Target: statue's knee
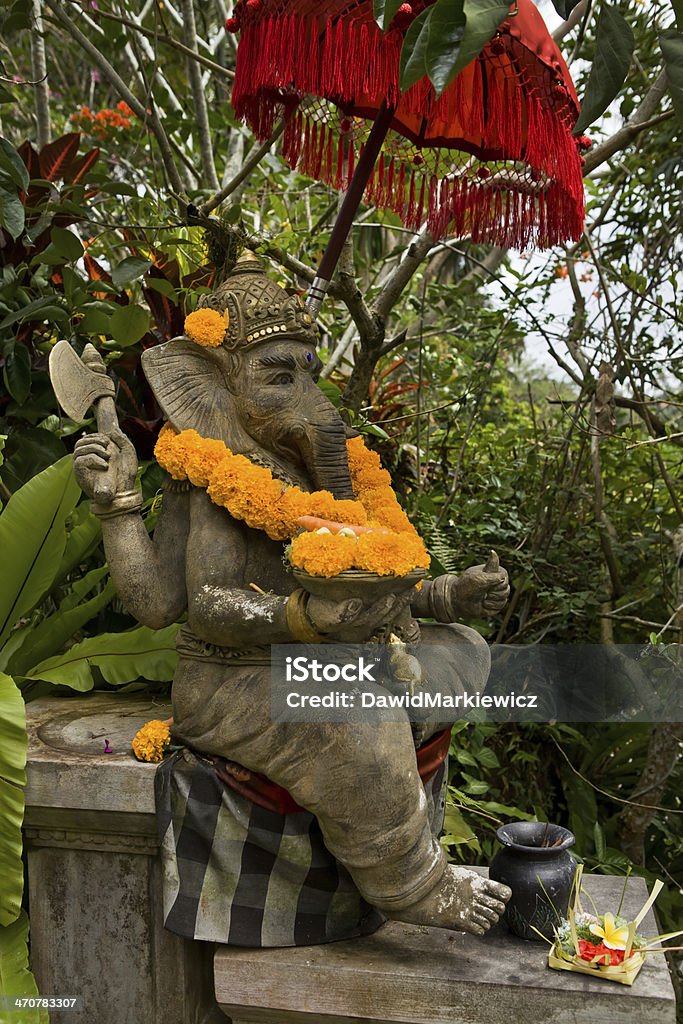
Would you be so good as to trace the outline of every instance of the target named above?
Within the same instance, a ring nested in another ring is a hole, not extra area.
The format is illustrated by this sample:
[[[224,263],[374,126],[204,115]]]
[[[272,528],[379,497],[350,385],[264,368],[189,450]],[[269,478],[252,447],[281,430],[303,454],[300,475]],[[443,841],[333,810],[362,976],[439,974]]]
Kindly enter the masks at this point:
[[[491,661],[490,649],[486,641],[476,630],[461,624],[431,624],[422,627],[422,645],[418,657],[422,665],[427,681],[437,688],[444,685],[448,688],[448,681],[457,679],[464,689],[479,690],[485,685],[490,671]]]

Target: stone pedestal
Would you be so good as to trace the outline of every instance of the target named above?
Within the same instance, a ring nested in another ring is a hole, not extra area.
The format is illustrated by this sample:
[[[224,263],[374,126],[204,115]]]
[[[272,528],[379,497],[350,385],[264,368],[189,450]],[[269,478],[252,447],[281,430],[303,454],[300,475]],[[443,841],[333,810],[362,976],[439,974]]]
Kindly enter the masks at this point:
[[[28,863],[33,968],[42,995],[82,996],[83,1012],[51,1013],[51,1024],[224,1024],[228,1014],[235,1024],[512,1024],[597,1024],[675,1024],[674,994],[663,955],[651,956],[632,989],[546,968],[546,946],[513,938],[501,924],[484,939],[391,922],[372,936],[322,946],[264,950],[221,947],[181,939],[162,928],[161,864],[158,858],[153,785],[155,766],[137,763],[130,752],[130,741],[144,721],[170,716],[170,706],[141,698],[96,695],[85,698],[41,700],[28,704],[29,748],[25,835]],[[589,875],[584,882],[600,908],[617,908],[623,879]],[[630,879],[624,912],[634,915],[647,897],[643,880]],[[640,930],[654,936],[658,929],[651,911]]]
[[[83,997],[83,1013],[51,1013],[51,1024],[75,1024],[79,1021],[101,1024],[225,1024],[226,1018],[217,1008],[213,996],[212,961],[213,945],[180,939],[163,928],[161,878],[156,828],[153,785],[155,766],[135,761],[129,746],[138,728],[150,719],[170,717],[170,705],[139,698],[96,695],[85,698],[38,700],[27,705],[29,737],[25,823],[33,968],[41,994]],[[104,753],[106,740],[114,753]]]
[[[675,998],[664,955],[655,955],[645,964],[632,988],[547,968],[547,944],[516,939],[501,923],[484,938],[392,922],[371,936],[323,946],[261,951],[218,947],[214,967],[217,1001],[235,1024],[596,1024],[599,1020],[613,1024],[675,1024]],[[601,908],[617,910],[624,879],[604,876],[584,876],[585,887]],[[644,880],[632,877],[628,886],[624,913],[635,916],[647,897]],[[643,934],[654,937],[659,931],[651,911],[640,928]]]

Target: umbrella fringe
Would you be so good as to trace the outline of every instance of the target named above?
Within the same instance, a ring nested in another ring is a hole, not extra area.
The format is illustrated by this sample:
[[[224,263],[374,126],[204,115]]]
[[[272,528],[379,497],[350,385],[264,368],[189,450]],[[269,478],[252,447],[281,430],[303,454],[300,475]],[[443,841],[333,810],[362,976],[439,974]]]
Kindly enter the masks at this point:
[[[561,146],[564,136],[546,121],[537,119],[538,138],[534,158],[542,167],[531,178],[514,167],[492,172],[484,165],[454,171],[448,165],[448,153],[444,150],[445,174],[426,167],[424,161],[411,166],[398,156],[382,153],[365,190],[366,201],[395,212],[411,230],[420,230],[426,216],[428,229],[434,237],[470,235],[476,241],[523,249],[533,243],[548,246],[581,236],[584,198],[553,177],[560,157],[579,159],[575,150]],[[358,156],[352,136],[338,134],[336,127],[306,117],[297,112],[288,120],[283,141],[283,155],[290,165],[308,176],[328,183],[339,189],[347,189]]]
[[[417,231],[425,219],[434,236],[470,234],[473,239],[522,249],[533,243],[546,246],[581,237],[584,209],[581,157],[571,133],[576,116],[575,103],[563,83],[534,75],[528,52],[509,30],[506,55],[490,44],[438,98],[426,76],[400,97],[398,83],[402,32],[390,31],[385,37],[368,17],[326,18],[297,13],[244,21],[232,101],[236,112],[262,140],[268,137],[278,116],[286,116],[282,152],[289,165],[338,189],[348,187],[369,125],[353,111],[371,109],[383,99],[399,104],[396,118],[398,131],[406,118],[428,125],[422,151],[416,139],[390,137],[367,186],[365,199],[397,213],[408,227]],[[303,94],[328,96],[346,115],[320,104],[303,112],[295,105]],[[471,158],[452,151],[459,150],[479,154]],[[448,128],[448,139],[436,137]]]

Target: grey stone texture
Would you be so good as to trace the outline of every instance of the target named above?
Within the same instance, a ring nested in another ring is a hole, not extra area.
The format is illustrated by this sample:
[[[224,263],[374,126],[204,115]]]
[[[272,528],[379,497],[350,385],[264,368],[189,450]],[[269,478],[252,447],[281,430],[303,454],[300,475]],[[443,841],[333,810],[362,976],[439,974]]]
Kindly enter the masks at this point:
[[[518,1024],[676,1024],[675,997],[664,955],[650,956],[632,988],[547,968],[547,944],[515,938],[501,922],[483,937],[390,921],[371,936],[324,946],[260,951],[219,946],[215,957],[214,972],[218,1002],[237,1024]],[[583,882],[599,908],[617,910],[624,879],[588,875]],[[624,914],[634,916],[648,897],[644,880],[634,877],[628,883]],[[659,931],[651,910],[640,928],[644,935],[655,936]]]
[[[212,945],[182,939],[165,930],[162,921],[162,879],[158,852],[153,785],[155,765],[136,762],[129,745],[138,728],[151,718],[168,718],[171,706],[139,698],[94,695],[86,698],[37,700],[26,707],[29,737],[25,823],[33,968],[41,994],[82,996],[85,1009],[80,1013],[51,1011],[51,1024],[215,1024],[227,1019],[216,1007],[212,992]],[[114,752],[105,755],[105,738]]]

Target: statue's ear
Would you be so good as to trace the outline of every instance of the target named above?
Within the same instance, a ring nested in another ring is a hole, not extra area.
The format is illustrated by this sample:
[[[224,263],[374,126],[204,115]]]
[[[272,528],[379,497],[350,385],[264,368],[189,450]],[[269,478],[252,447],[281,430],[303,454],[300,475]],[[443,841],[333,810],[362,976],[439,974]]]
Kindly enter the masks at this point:
[[[185,338],[176,338],[167,343],[147,349],[142,355],[142,366],[154,394],[166,417],[176,430],[194,429],[202,436],[223,440],[233,451],[240,451],[243,444],[242,431],[236,419],[232,396],[227,387],[219,357],[212,349],[203,348]]]

